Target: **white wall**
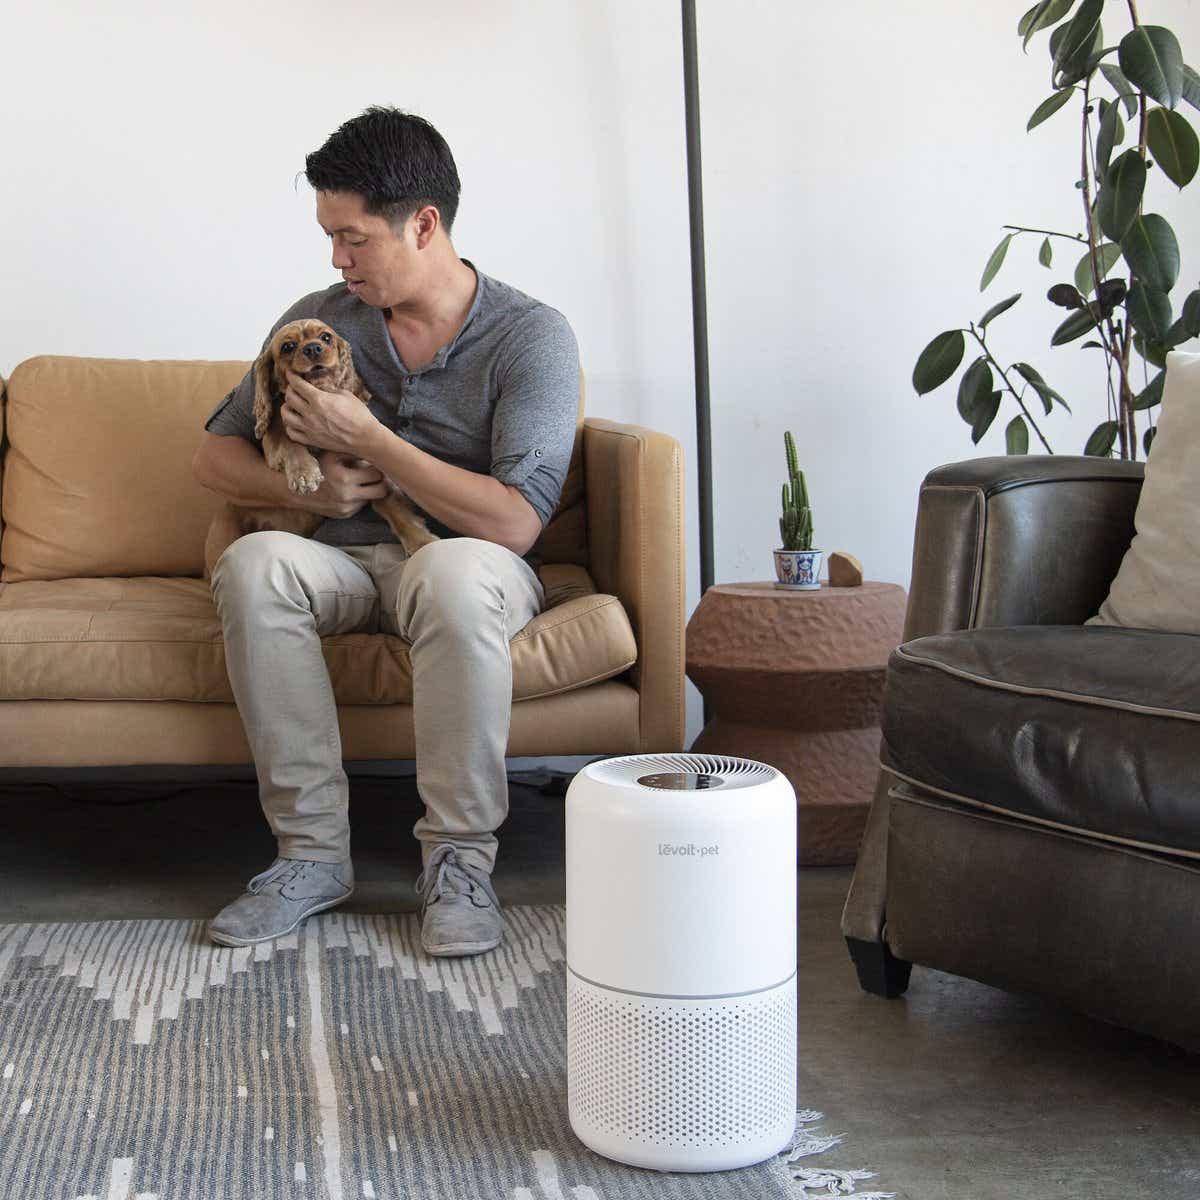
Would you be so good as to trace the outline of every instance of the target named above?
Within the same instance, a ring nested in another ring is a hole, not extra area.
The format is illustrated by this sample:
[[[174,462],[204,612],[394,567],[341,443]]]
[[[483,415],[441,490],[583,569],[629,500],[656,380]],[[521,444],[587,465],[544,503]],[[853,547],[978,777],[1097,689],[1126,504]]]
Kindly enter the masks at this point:
[[[559,307],[575,324],[589,379],[589,411],[670,431],[684,442],[689,466],[689,610],[698,600],[690,298],[679,7],[673,0],[445,0],[436,6],[395,3],[90,3],[10,4],[0,96],[6,165],[0,184],[6,284],[0,291],[0,374],[34,353],[153,357],[251,358],[276,315],[297,296],[336,279],[302,179],[303,158],[339,123],[371,103],[392,103],[429,117],[449,139],[465,185],[455,245],[483,269]],[[916,354],[936,332],[977,318],[994,301],[1022,289],[1029,295],[993,328],[998,356],[1032,361],[1075,405],[1077,417],[1048,423],[1054,449],[1076,452],[1104,410],[1098,361],[1076,347],[1048,349],[1057,316],[1040,297],[1062,275],[1036,266],[1037,239],[1018,239],[998,280],[981,298],[977,279],[1006,221],[1073,230],[1079,225],[1074,124],[1065,114],[1027,136],[1026,117],[1049,90],[1043,35],[1023,58],[1014,28],[1025,2],[966,5],[954,0],[851,0],[819,6],[786,0],[700,0],[698,8],[712,374],[717,582],[767,578],[777,532],[783,429],[796,432],[813,497],[818,544],[858,554],[870,577],[907,584],[916,493],[922,475],[939,462],[1003,451],[1003,417],[976,451],[955,411],[952,387],[918,400],[909,383]],[[1185,248],[1184,280],[1200,274],[1198,184],[1181,196],[1159,179],[1150,206],[1171,218]],[[1200,65],[1200,8],[1195,0],[1146,0],[1140,17],[1175,28],[1192,63]],[[700,727],[698,697],[690,692],[689,740]],[[1115,35],[1125,30],[1124,5],[1108,5]]]

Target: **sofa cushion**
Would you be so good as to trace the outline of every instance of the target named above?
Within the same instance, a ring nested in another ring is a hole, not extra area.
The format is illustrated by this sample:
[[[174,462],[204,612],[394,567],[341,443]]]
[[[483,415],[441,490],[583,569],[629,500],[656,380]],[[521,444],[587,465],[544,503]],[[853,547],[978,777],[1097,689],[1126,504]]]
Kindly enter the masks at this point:
[[[29,581],[0,585],[0,700],[35,699],[181,700],[226,703],[233,701],[225,670],[221,628],[206,584],[199,579],[143,577]],[[637,654],[633,630],[618,598],[596,593],[586,572],[578,566],[558,565],[542,569],[548,607],[513,637],[511,644],[515,701],[553,695],[618,675],[632,665]],[[339,704],[403,704],[413,702],[410,644],[401,638],[379,634],[356,634],[325,638],[322,646]]]
[[[1134,518],[1136,531],[1101,609],[1088,623],[1200,634],[1200,517],[1196,497],[1200,479],[1200,353],[1173,352],[1168,355],[1160,419],[1145,469],[1145,478]]]
[[[0,547],[4,581],[116,575],[201,575],[206,529],[222,500],[193,479],[190,461],[201,438],[204,420],[221,396],[244,376],[245,362],[151,362],[44,356],[18,364],[7,385],[7,433],[2,508],[5,526]]]
[[[890,657],[882,723],[884,765],[905,779],[939,793],[988,808],[1145,847],[1200,855],[1200,788],[1196,768],[1196,747],[1200,742],[1200,637],[1102,626],[1029,626],[974,629],[916,639],[899,647]]]

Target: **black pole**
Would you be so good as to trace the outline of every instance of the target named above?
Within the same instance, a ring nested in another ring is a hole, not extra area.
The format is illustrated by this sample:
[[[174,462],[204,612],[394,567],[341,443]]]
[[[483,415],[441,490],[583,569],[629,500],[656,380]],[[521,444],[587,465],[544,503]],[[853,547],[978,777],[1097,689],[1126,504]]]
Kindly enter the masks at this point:
[[[699,486],[699,509],[701,596],[713,584],[713,517],[711,461],[711,434],[702,185],[695,0],[682,0],[685,109],[690,230],[697,445],[697,470]]]

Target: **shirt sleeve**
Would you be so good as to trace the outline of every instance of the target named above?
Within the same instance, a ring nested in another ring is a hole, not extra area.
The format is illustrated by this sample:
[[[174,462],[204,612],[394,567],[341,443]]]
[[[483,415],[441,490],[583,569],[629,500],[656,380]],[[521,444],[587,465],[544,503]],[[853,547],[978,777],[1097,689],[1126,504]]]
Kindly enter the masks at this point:
[[[570,326],[560,313],[547,307],[536,310],[511,337],[500,372],[500,392],[493,415],[491,475],[503,484],[514,486],[538,513],[543,529],[555,511],[569,467],[578,421],[581,382],[578,345]]]

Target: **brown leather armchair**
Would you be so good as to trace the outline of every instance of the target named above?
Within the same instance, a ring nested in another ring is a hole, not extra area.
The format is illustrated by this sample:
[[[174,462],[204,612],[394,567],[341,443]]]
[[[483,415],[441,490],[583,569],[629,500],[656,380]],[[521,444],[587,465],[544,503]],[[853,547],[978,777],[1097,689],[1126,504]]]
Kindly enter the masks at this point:
[[[973,460],[932,471],[921,488],[904,644],[891,655],[884,703],[881,774],[841,925],[864,989],[892,997],[904,992],[914,962],[1014,990],[1038,992],[1105,1020],[1200,1050],[1200,639],[1195,636],[1084,624],[1101,605],[1130,541],[1142,477],[1142,465],[1092,458],[1026,456]]]

